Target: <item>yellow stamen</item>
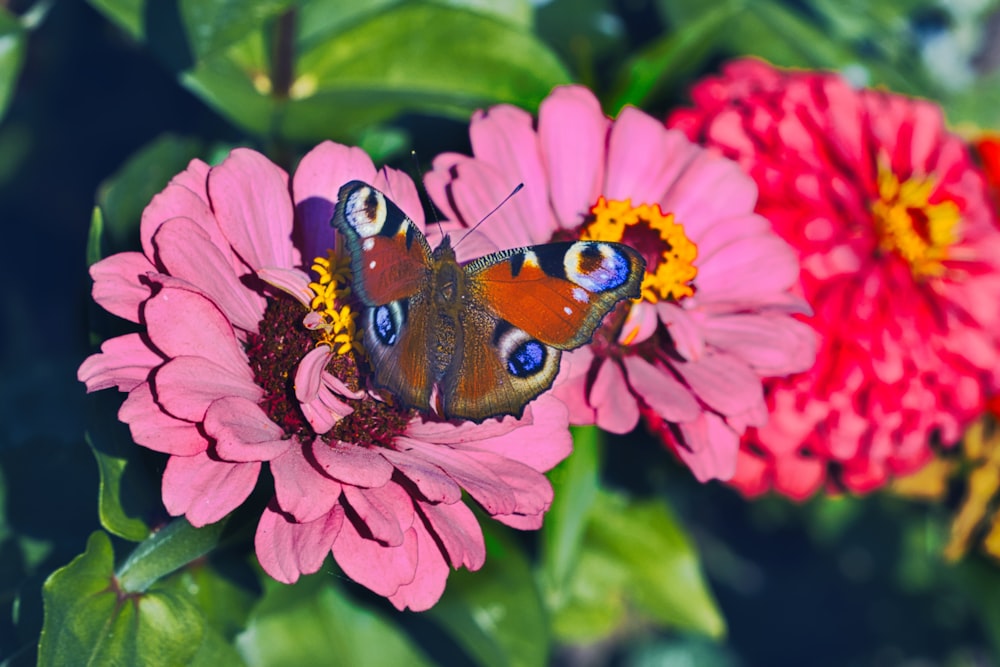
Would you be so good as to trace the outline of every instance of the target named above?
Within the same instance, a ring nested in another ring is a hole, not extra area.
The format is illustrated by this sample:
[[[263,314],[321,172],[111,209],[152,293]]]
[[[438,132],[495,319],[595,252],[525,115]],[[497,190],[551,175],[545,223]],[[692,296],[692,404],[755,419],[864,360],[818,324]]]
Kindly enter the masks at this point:
[[[643,232],[647,232],[649,242],[657,244],[655,260],[647,263],[647,271],[641,287],[641,299],[653,303],[668,299],[676,301],[694,294],[694,289],[691,283],[697,275],[697,268],[694,264],[697,254],[697,246],[687,237],[681,224],[675,223],[673,213],[664,214],[658,204],[633,206],[630,200],[606,200],[602,195],[591,209],[593,220],[582,230],[581,239],[588,240],[620,241],[628,235],[643,241]]]
[[[345,303],[351,292],[350,284],[351,278],[350,259],[338,256],[333,250],[329,250],[326,257],[316,257],[311,268],[319,278],[308,285],[315,294],[310,307],[319,314],[322,322],[317,330],[321,336],[316,345],[328,345],[336,354],[343,355],[353,351],[363,355],[362,334],[357,327],[358,313]]]
[[[898,177],[887,168],[880,166],[878,177],[879,199],[872,206],[876,230],[880,238],[879,248],[886,252],[894,251],[908,263],[915,278],[937,277],[944,273],[949,249],[957,240],[956,228],[961,215],[958,205],[950,200],[932,204],[929,200],[937,184],[931,177],[911,178],[901,183]]]

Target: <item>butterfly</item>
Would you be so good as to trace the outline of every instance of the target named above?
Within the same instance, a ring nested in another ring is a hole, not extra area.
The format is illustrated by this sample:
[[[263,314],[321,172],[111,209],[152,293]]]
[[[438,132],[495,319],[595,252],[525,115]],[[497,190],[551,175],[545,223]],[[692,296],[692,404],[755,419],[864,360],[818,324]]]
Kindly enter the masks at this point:
[[[522,416],[525,405],[551,387],[558,371],[561,353],[587,344],[606,314],[622,299],[639,297],[646,262],[638,252],[625,244],[596,241],[559,242],[499,251],[460,265],[447,234],[434,250],[412,220],[382,192],[365,183],[354,180],[341,187],[332,224],[345,239],[351,262],[353,292],[364,307],[362,328],[376,387],[394,394],[402,405],[424,411],[432,410],[445,418],[478,421],[505,415]]]

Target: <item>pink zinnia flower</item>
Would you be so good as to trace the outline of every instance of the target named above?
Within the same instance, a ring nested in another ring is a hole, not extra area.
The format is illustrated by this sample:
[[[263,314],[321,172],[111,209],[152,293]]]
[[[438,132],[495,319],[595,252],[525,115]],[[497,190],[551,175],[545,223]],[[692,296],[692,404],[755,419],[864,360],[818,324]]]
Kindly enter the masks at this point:
[[[707,78],[692,89],[695,108],[675,113],[667,123],[740,163],[761,188],[757,209],[795,249],[802,265],[801,292],[817,312],[809,321],[822,340],[818,360],[810,372],[768,382],[769,424],[749,432],[741,449],[735,484],[749,495],[771,488],[795,498],[807,497],[827,481],[833,488],[863,492],[882,485],[890,475],[913,471],[931,458],[931,441],[952,445],[983,408],[985,391],[996,385],[1000,326],[1000,237],[982,178],[961,139],[946,131],[940,108],[931,103],[882,91],[854,89],[839,76],[825,73],[780,71],[760,61],[744,60],[729,64],[722,76]]]
[[[367,392],[355,358],[360,346],[348,294],[344,259],[336,254],[330,221],[340,185],[360,178],[388,192],[420,225],[423,213],[413,183],[399,172],[377,170],[363,151],[326,142],[302,158],[291,187],[284,172],[257,152],[238,148],[217,168],[195,160],[149,203],[141,220],[142,251],[114,255],[93,265],[94,299],[109,311],[140,325],[144,331],[111,339],[81,366],[79,376],[90,391],[116,386],[128,394],[119,414],[138,444],[169,455],[162,483],[163,502],[171,515],[184,515],[195,527],[217,521],[243,503],[257,483],[262,464],[268,462],[274,481],[274,496],[260,520],[255,541],[258,560],[269,575],[287,584],[318,569],[330,552],[346,574],[401,608],[427,609],[443,592],[449,567],[479,568],[486,558],[483,537],[474,514],[462,500],[463,490],[499,521],[518,528],[538,528],[553,494],[543,473],[570,452],[565,408],[552,397],[535,401],[522,419],[491,420],[483,425],[440,423],[397,409]],[[314,258],[315,282],[301,268]]]
[[[761,425],[766,415],[760,378],[798,371],[813,363],[813,334],[789,314],[808,311],[805,303],[789,293],[799,270],[789,247],[771,232],[769,222],[753,213],[757,189],[737,165],[697,146],[638,109],[626,107],[615,121],[605,116],[592,92],[580,86],[558,87],[541,105],[536,129],[530,114],[505,104],[475,115],[470,129],[474,158],[450,153],[438,157],[426,181],[429,194],[451,221],[446,227],[455,230],[474,225],[521,181],[526,187],[457,247],[466,257],[500,248],[580,238],[621,241],[643,252],[648,264],[640,301],[622,303],[605,320],[590,345],[564,356],[554,392],[569,405],[571,420],[621,434],[635,428],[643,412],[667,423],[678,452],[700,479],[732,476],[740,433],[749,425]]]

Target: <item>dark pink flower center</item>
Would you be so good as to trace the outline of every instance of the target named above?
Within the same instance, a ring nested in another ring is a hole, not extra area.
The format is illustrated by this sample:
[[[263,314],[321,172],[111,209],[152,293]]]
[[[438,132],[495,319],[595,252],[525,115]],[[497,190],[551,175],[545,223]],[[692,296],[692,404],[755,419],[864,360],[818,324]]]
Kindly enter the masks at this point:
[[[310,442],[317,437],[302,412],[294,390],[294,376],[300,362],[317,344],[323,332],[311,331],[304,326],[302,305],[289,297],[279,295],[270,300],[257,333],[249,335],[246,350],[258,385],[264,389],[266,395],[260,404],[269,417],[289,435]],[[338,421],[331,430],[321,436],[326,441],[343,441],[365,446],[373,445],[391,447],[395,438],[404,433],[413,411],[403,410],[366,395],[363,399],[341,398],[354,412]],[[359,366],[355,352],[334,353],[325,369],[353,390],[362,389],[368,369],[364,363]]]

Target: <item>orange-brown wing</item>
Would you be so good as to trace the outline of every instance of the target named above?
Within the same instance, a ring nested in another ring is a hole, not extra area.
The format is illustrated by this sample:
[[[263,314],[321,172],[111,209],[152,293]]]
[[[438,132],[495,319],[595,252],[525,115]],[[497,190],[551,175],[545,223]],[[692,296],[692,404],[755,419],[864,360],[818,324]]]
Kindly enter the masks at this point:
[[[563,350],[570,350],[589,342],[604,317],[622,299],[639,297],[646,262],[637,251],[623,244],[597,241],[578,241],[548,244],[504,251],[481,258],[465,265],[469,288],[476,302],[493,315],[547,345]]]
[[[526,404],[550,387],[559,369],[560,351],[537,340],[523,330],[495,317],[485,310],[471,302],[463,308],[456,349],[451,365],[440,382],[440,395],[443,414],[450,418],[459,418],[480,422],[487,418],[508,415],[521,416]]]
[[[429,362],[431,339],[429,328],[432,322],[429,303],[424,292],[414,296],[367,309],[362,320],[365,347],[374,371],[375,385],[392,393],[406,406],[424,410],[429,410],[431,391],[435,380],[432,367]]]

